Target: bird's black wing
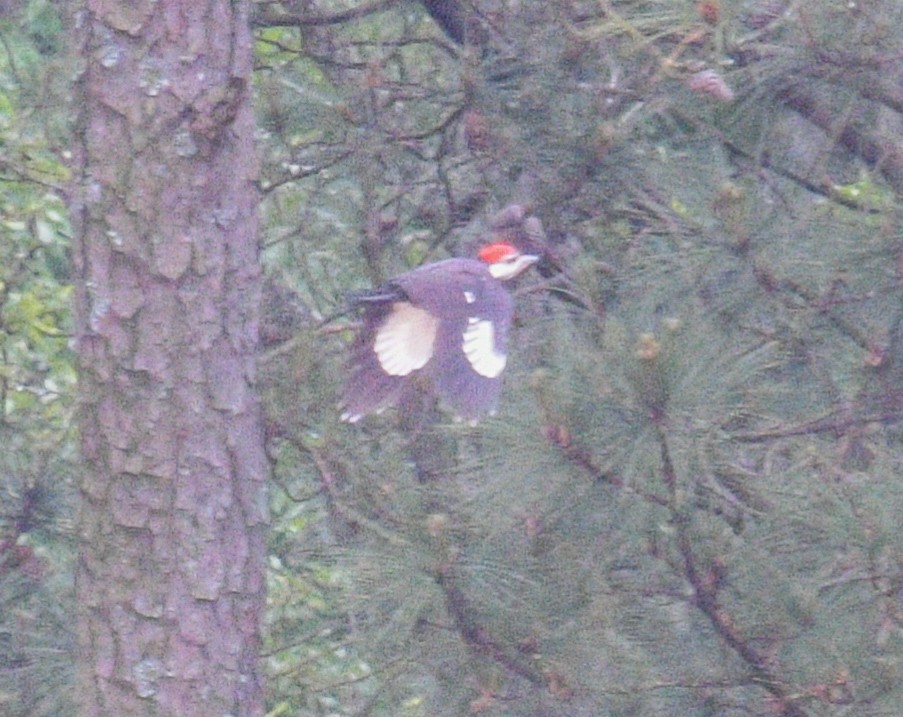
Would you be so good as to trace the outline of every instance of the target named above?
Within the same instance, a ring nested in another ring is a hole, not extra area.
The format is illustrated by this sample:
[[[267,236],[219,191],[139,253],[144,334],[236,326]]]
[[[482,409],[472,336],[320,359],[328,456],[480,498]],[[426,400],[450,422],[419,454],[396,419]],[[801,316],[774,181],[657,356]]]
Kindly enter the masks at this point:
[[[442,317],[437,331],[433,357],[424,369],[441,401],[464,420],[475,421],[496,411],[501,384],[513,307],[513,301],[500,282],[492,277],[484,264],[474,260],[455,259],[425,267],[422,275],[408,274],[399,283],[414,304]],[[465,350],[466,337],[470,337],[469,352]]]
[[[351,306],[362,313],[362,324],[352,344],[349,365],[349,374],[344,386],[343,397],[340,405],[343,421],[355,422],[367,414],[380,411],[401,401],[410,385],[409,376],[391,376],[383,370],[374,351],[374,343],[377,330],[389,314],[395,302],[407,300],[403,290],[392,283],[375,290],[360,292],[349,297]]]

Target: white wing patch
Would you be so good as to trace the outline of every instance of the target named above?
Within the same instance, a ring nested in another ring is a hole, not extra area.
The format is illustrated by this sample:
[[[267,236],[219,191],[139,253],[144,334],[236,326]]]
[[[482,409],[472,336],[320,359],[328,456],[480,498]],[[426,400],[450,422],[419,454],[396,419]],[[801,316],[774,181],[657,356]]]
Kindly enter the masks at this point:
[[[439,320],[427,311],[417,308],[406,302],[395,302],[392,307],[392,311],[376,333],[374,344],[374,351],[383,370],[388,374],[394,376],[405,376],[425,366],[432,356]]]
[[[495,343],[495,334],[493,321],[471,317],[468,321],[468,325],[464,333],[462,347],[465,355],[474,371],[480,375],[489,378],[497,378],[505,368],[507,358],[505,354],[497,351]]]

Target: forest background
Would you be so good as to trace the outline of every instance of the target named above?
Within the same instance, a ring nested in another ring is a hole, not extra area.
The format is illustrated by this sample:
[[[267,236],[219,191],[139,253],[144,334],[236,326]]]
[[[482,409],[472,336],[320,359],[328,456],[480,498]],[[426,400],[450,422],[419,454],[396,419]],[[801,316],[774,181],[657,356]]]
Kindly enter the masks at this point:
[[[262,258],[266,269],[260,364],[271,471],[265,666],[269,715],[898,715],[903,701],[903,290],[903,7],[895,0],[533,1],[526,0],[311,2],[253,4]],[[72,715],[78,458],[70,296],[76,280],[69,261],[70,98],[77,76],[64,7],[44,0],[25,0],[0,6],[0,593],[0,714]],[[428,411],[412,419],[392,412],[352,427],[340,423],[336,406],[354,317],[342,313],[347,294],[427,261],[470,253],[487,235],[509,233],[545,255],[540,271],[519,281],[511,357],[499,415],[472,428]],[[499,213],[513,203],[544,223],[544,235],[523,232],[518,212]]]

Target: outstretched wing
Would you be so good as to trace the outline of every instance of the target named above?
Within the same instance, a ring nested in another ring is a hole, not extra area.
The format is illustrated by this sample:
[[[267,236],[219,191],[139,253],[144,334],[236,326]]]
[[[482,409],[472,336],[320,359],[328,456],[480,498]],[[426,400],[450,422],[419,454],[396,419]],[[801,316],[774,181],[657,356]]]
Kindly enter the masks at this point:
[[[450,260],[424,268],[424,276],[410,286],[400,282],[411,301],[431,314],[442,317],[437,329],[432,359],[424,368],[437,394],[445,405],[462,418],[475,421],[496,411],[507,355],[507,343],[513,309],[513,301],[501,284],[490,275],[483,263],[469,260]]]
[[[410,361],[405,362],[403,351],[399,348],[398,343],[403,337],[399,334],[397,319],[394,323],[392,317],[396,307],[407,302],[403,292],[397,288],[388,287],[369,294],[362,294],[354,297],[353,304],[362,311],[362,324],[352,345],[348,373],[340,406],[342,410],[342,420],[354,423],[369,413],[378,412],[401,401],[410,385],[409,377],[413,369]]]
[[[355,298],[355,304],[363,310],[363,325],[352,347],[351,364],[342,402],[343,420],[355,422],[365,415],[404,401],[409,391],[415,390],[417,375],[424,375],[443,403],[465,420],[475,421],[496,410],[506,358],[507,341],[513,309],[512,299],[482,262],[465,259],[453,259],[421,267],[398,277],[384,288]]]

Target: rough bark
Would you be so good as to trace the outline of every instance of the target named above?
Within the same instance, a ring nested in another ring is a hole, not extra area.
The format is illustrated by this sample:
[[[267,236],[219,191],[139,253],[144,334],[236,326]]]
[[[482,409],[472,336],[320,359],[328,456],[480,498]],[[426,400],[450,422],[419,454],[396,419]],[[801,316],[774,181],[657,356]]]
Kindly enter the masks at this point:
[[[79,110],[71,207],[76,233],[72,256],[76,280],[76,342],[80,372],[80,424],[85,472],[81,482],[80,557],[77,575],[80,657],[78,693],[82,715],[263,715],[264,708],[259,659],[267,519],[262,419],[254,385],[260,284],[254,185],[257,173],[249,90],[252,48],[245,0],[196,3],[189,0],[89,0],[75,13],[73,26],[83,64],[77,89]]]

